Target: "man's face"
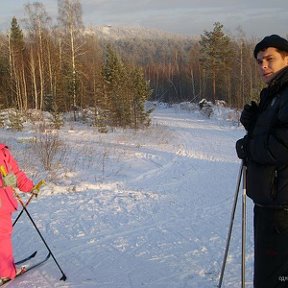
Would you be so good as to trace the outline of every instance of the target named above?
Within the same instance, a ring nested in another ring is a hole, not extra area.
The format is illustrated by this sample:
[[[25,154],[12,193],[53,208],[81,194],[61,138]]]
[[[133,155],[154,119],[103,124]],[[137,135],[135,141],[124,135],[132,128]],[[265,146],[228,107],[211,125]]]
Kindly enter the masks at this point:
[[[284,57],[278,52],[276,48],[272,47],[270,47],[266,49],[266,50],[258,52],[257,57],[257,61],[260,75],[265,83],[268,84],[276,75],[281,69],[288,66],[288,56]]]

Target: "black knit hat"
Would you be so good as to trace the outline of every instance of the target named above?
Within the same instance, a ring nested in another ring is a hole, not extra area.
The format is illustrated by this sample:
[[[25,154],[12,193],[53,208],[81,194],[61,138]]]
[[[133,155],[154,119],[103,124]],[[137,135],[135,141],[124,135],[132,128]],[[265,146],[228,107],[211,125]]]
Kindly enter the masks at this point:
[[[288,53],[288,41],[285,39],[277,35],[274,34],[270,36],[267,36],[256,45],[254,51],[254,57],[257,58],[257,56],[258,52],[263,50],[269,47],[273,47],[278,49],[281,51],[287,51]]]

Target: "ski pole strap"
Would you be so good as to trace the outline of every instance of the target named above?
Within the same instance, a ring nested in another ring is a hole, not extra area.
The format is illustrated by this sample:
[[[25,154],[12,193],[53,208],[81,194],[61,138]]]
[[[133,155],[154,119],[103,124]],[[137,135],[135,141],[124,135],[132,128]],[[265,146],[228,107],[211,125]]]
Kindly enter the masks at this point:
[[[14,190],[14,194],[22,206],[23,207],[25,207],[25,203],[23,201],[21,197],[17,192],[17,191]]]

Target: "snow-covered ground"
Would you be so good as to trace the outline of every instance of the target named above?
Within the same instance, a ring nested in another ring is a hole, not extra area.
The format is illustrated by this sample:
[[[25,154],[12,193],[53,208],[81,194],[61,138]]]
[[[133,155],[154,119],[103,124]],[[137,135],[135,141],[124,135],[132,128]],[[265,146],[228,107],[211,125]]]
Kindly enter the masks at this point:
[[[51,173],[46,175],[37,158],[32,144],[26,140],[34,134],[27,128],[17,133],[2,129],[0,133],[3,142],[9,145],[20,165],[36,182],[46,177],[47,185],[43,187],[38,198],[28,206],[29,211],[67,277],[65,282],[59,280],[61,274],[52,258],[44,265],[12,281],[7,287],[31,288],[36,287],[127,288],[182,288],[186,287],[205,288],[217,287],[225,249],[227,234],[240,164],[234,149],[236,140],[244,135],[243,128],[225,120],[222,114],[208,119],[197,112],[189,112],[178,109],[158,107],[153,113],[153,123],[150,129],[137,131],[116,130],[112,133],[100,134],[86,125],[70,123],[60,130],[59,136],[63,144],[58,154],[59,163],[55,162]],[[222,287],[240,287],[241,277],[241,192],[240,192],[230,249]],[[37,249],[38,254],[34,261],[46,255],[46,249],[27,216],[23,215],[15,226],[13,239],[16,260]],[[247,215],[246,288],[252,287],[253,246],[252,223],[252,202],[248,200]]]

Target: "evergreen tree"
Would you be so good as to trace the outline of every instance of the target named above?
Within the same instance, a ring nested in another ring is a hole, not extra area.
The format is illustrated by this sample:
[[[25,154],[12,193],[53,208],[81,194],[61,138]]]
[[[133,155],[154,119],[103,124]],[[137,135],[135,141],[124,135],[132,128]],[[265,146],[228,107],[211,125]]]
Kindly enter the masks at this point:
[[[51,110],[51,116],[50,121],[51,119],[51,124],[52,128],[57,129],[57,130],[61,128],[64,124],[63,118],[61,112],[59,112],[57,108],[56,108],[54,104],[54,108],[52,112]]]
[[[128,66],[123,63],[123,62],[113,50],[111,46],[107,46],[107,52],[106,61],[103,68],[103,76],[105,81],[105,85],[108,97],[109,107],[109,111],[111,115],[112,125],[116,126],[137,128],[143,125],[146,126],[150,124],[149,113],[145,111],[145,103],[151,95],[152,91],[149,84],[145,79],[144,74],[142,69]]]
[[[23,33],[19,25],[18,26],[17,18],[15,17],[13,17],[11,23],[10,36],[10,40],[11,48],[14,53],[21,52],[24,48],[24,42]]]
[[[202,34],[200,42],[201,49],[201,60],[202,67],[205,71],[206,75],[212,80],[212,85],[213,89],[212,93],[214,102],[216,99],[216,90],[217,86],[216,82],[223,82],[226,74],[231,67],[231,62],[230,60],[233,56],[233,52],[230,39],[223,31],[223,25],[218,22],[214,23],[214,28],[212,32],[205,31],[203,36]]]
[[[95,107],[94,111],[93,126],[97,127],[99,133],[106,133],[108,132],[108,128],[106,124],[107,120],[107,119],[106,115],[104,111],[96,107]]]
[[[152,94],[152,90],[148,81],[145,80],[144,74],[142,69],[140,68],[133,68],[135,69],[131,69],[131,77],[132,85],[131,89],[134,93],[133,97],[132,106],[133,115],[132,122],[131,124],[135,127],[133,128],[138,128],[143,125],[146,126],[150,125],[150,115],[151,111],[145,111],[145,103],[149,98]]]
[[[9,38],[9,52],[10,80],[11,98],[12,104],[16,104],[18,109],[22,110],[27,108],[27,91],[25,75],[24,62],[24,46],[25,48],[23,33],[18,24],[17,19],[13,16],[11,23]]]
[[[127,70],[122,61],[113,50],[109,44],[106,51],[106,57],[103,69],[103,75],[105,83],[105,86],[111,119],[113,126],[118,126],[125,127],[129,122],[130,115],[129,102],[127,95],[128,90],[127,83],[128,79],[128,75]]]
[[[9,112],[8,117],[9,121],[9,125],[8,125],[10,129],[17,131],[22,131],[24,127],[23,124],[23,118],[21,112],[18,110],[13,111]]]
[[[3,128],[5,126],[6,114],[7,113],[4,113],[3,109],[2,111],[3,105],[0,105],[0,110],[1,108],[0,113],[0,128]]]

